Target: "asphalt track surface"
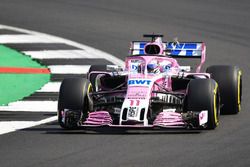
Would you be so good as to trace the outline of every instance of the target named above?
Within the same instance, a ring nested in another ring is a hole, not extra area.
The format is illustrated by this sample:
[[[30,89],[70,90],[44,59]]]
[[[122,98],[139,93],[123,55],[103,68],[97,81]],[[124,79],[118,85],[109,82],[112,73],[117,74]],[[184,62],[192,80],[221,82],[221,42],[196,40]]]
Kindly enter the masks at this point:
[[[44,125],[7,134],[0,136],[0,167],[29,166],[84,166],[93,167],[100,166],[104,167],[161,166],[240,166],[245,167],[250,165],[250,128],[249,97],[250,91],[249,86],[250,80],[249,75],[250,19],[250,0],[212,0],[208,1],[194,0],[180,0],[176,1],[158,0],[135,0],[131,1],[117,0],[45,0],[41,1],[35,0],[0,0],[0,23],[52,34],[73,40],[105,51],[123,59],[127,55],[129,41],[141,39],[141,34],[154,32],[163,34],[170,39],[177,36],[184,41],[204,41],[207,45],[207,61],[206,66],[214,64],[237,64],[242,68],[244,85],[242,112],[237,115],[220,117],[220,125],[216,130],[197,133],[122,133],[118,131],[106,130],[99,134],[86,133],[82,131],[62,131],[56,123]]]

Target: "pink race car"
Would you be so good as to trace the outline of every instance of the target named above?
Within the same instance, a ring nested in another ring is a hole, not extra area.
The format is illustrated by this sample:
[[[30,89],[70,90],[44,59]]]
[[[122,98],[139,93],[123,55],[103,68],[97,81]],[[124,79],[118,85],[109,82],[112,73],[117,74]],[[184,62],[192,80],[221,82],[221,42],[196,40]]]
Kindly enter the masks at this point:
[[[67,78],[63,80],[60,89],[58,104],[58,121],[61,127],[67,129],[73,129],[79,127],[100,127],[104,126],[117,127],[124,127],[171,128],[180,128],[195,129],[199,128],[212,129],[218,127],[220,114],[237,114],[241,108],[242,86],[242,73],[239,67],[235,66],[216,65],[208,67],[206,72],[202,72],[201,68],[205,61],[206,53],[206,48],[205,43],[199,42],[179,42],[176,40],[172,42],[162,42],[163,35],[156,35],[143,35],[147,38],[152,38],[148,41],[132,41],[129,55],[126,59],[124,68],[114,65],[92,65],[90,68],[86,78]],[[200,58],[201,60],[195,71],[191,72],[191,66],[180,66],[175,58]]]

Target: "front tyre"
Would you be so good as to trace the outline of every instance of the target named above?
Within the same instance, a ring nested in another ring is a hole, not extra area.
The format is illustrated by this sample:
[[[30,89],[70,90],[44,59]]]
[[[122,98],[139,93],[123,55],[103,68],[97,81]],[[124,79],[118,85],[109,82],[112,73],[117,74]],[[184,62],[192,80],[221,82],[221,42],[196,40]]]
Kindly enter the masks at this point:
[[[219,122],[220,106],[220,96],[219,92],[218,85],[213,79],[194,79],[189,82],[188,87],[187,93],[185,101],[185,107],[186,111],[198,111],[207,110],[208,112],[208,120],[207,124],[206,129],[214,129],[218,126]]]
[[[91,109],[91,104],[92,106],[91,99],[89,95],[89,94],[92,90],[92,86],[89,80],[84,78],[68,78],[63,80],[60,89],[58,103],[58,122],[61,127],[65,129],[73,129],[77,128],[82,121],[87,117],[88,113]]]

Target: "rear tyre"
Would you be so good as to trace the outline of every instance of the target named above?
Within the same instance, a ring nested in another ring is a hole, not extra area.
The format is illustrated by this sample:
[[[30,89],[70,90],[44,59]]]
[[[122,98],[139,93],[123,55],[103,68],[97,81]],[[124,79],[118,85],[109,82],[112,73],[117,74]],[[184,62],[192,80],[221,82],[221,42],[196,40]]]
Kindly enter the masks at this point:
[[[82,121],[87,117],[88,113],[91,108],[91,100],[88,93],[92,91],[92,86],[89,80],[88,80],[84,78],[66,78],[68,79],[64,79],[61,85],[59,94],[58,105],[58,122],[61,127],[67,129],[73,129],[77,128]]]
[[[238,66],[234,66],[218,65],[216,66],[211,66],[207,68],[206,72],[211,74],[211,78],[212,78],[218,83],[220,91],[221,101],[222,106],[221,110],[221,114],[236,114],[241,110],[242,90],[242,73]]]
[[[212,79],[195,79],[190,81],[188,85],[188,89],[186,97],[185,108],[188,111],[198,111],[207,110],[208,112],[208,120],[207,124],[206,129],[214,129],[218,126],[219,120],[219,116],[220,110],[219,105],[220,107],[220,97],[218,88],[218,84]]]

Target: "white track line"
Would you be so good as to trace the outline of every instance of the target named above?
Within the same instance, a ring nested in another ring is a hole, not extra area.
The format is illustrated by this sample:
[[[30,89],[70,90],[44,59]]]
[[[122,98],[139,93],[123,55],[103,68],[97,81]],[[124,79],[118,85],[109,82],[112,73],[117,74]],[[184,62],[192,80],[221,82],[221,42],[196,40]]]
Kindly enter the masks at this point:
[[[62,43],[73,46],[80,49],[78,51],[76,50],[69,53],[66,51],[59,51],[59,54],[52,51],[37,53],[39,52],[26,52],[27,55],[31,55],[31,57],[39,59],[59,58],[102,58],[121,66],[124,66],[124,62],[114,56],[102,51],[79,43],[69,40],[51,35],[19,28],[4,25],[0,25],[0,29],[9,29],[11,30],[29,34],[30,35],[22,35],[24,34],[16,35],[0,35],[0,43],[33,43],[37,42],[42,43]],[[18,101],[9,104],[9,106],[0,106],[0,110],[5,111],[18,111],[47,112],[57,112],[57,101]],[[51,122],[57,120],[57,116],[52,117],[39,121],[26,121],[0,122],[0,134],[3,134],[15,131],[21,129],[39,125]],[[63,70],[69,72],[69,66],[64,66],[63,68],[59,66],[50,66],[52,72],[61,73]],[[41,88],[41,91],[48,91],[52,89],[58,89],[58,85],[52,85],[48,84]],[[84,66],[77,69],[82,73],[86,73],[89,67]]]
[[[47,37],[43,37],[36,35],[18,35],[14,34],[16,35],[0,35],[0,43],[9,43],[7,44],[14,43],[55,43],[56,41],[56,40],[45,38]]]
[[[56,112],[57,110],[57,101],[15,101],[17,102],[12,102],[7,106],[0,106],[0,111],[20,111],[37,112]]]
[[[37,90],[37,92],[59,92],[60,87],[61,83],[62,82],[49,82],[43,86],[40,90]]]
[[[56,74],[86,74],[88,71],[90,67],[90,65],[51,65],[47,67],[51,68],[50,69],[51,73]]]
[[[30,34],[35,35],[37,35],[45,39],[47,39],[51,41],[56,41],[60,43],[64,43],[70,45],[84,50],[92,56],[96,58],[104,58],[114,63],[115,64],[122,66],[124,66],[124,62],[118,58],[112,55],[102,51],[98,49],[93,48],[79,43],[66,39],[47,34],[34,31],[27,30],[25,29],[8,26],[4,25],[0,25],[0,29],[8,29],[21,32]]]
[[[18,130],[27,128],[40,125],[43,124],[49,123],[50,122],[55,121],[57,120],[57,116],[52,116],[54,117],[50,117],[39,121],[2,121],[0,122],[0,126],[1,130],[0,131],[0,135],[3,134],[4,134],[16,131]]]
[[[72,59],[89,58],[87,59],[100,58],[101,57],[98,57],[94,57],[86,51],[84,50],[58,50],[54,51],[48,50],[50,51],[27,51],[23,52],[27,55],[29,55],[33,58],[38,59]],[[104,59],[102,56],[101,58],[103,58]]]

